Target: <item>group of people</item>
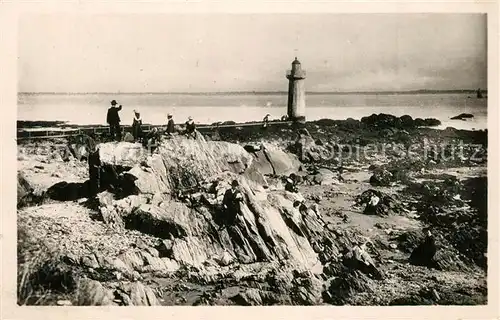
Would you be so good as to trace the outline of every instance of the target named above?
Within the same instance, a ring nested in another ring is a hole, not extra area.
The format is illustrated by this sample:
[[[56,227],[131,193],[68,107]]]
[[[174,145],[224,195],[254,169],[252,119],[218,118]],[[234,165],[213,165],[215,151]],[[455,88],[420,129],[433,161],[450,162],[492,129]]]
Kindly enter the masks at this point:
[[[132,132],[125,134],[124,140],[130,142],[140,142],[147,143],[149,139],[154,139],[159,134],[163,133],[171,137],[176,132],[175,123],[173,119],[173,115],[169,113],[167,116],[167,124],[166,129],[162,132],[155,128],[147,134],[144,134],[143,129],[143,122],[139,111],[134,109],[134,117],[132,123]],[[122,109],[122,105],[118,105],[117,100],[111,100],[111,106],[108,110],[107,115],[107,122],[109,126],[111,138],[117,141],[122,141],[122,129],[120,124],[121,120],[119,114]],[[190,137],[196,138],[196,126],[192,117],[190,116],[185,124],[185,129],[182,133]]]
[[[167,124],[166,128],[163,132],[159,132],[155,127],[152,131],[145,135],[143,131],[143,122],[139,111],[134,109],[134,115],[132,123],[132,133],[126,133],[123,140],[129,142],[140,142],[147,143],[148,140],[160,133],[164,133],[168,136],[172,136],[176,131],[172,113],[167,115]],[[107,122],[109,126],[111,139],[118,141],[122,141],[122,135],[123,131],[120,124],[121,120],[120,119],[119,113],[122,109],[122,105],[118,105],[116,100],[111,100],[111,106],[108,110],[107,115]],[[185,129],[179,133],[182,133],[189,137],[196,138],[196,126],[192,117],[190,115],[185,123]],[[263,120],[263,127],[265,130],[269,125],[271,114],[266,114]],[[282,122],[289,119],[286,115],[281,118]]]

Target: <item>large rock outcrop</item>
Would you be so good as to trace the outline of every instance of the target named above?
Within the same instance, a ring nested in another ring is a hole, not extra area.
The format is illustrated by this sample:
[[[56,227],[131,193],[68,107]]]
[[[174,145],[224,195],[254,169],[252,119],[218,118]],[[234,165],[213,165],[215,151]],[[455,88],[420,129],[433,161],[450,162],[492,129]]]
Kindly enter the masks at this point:
[[[299,170],[300,162],[294,157],[269,144],[257,151],[249,154],[242,146],[225,142],[192,140],[183,138],[175,138],[161,143],[152,154],[140,150],[135,144],[123,143],[109,143],[101,145],[98,150],[102,168],[101,181],[111,182],[112,190],[129,190],[129,194],[121,192],[119,200],[100,194],[101,211],[103,220],[117,228],[134,229],[165,240],[165,255],[183,265],[201,267],[208,261],[219,263],[234,260],[240,263],[253,263],[261,261],[289,261],[298,270],[322,270],[317,255],[309,241],[311,232],[308,224],[321,224],[311,218],[305,218],[303,213],[293,205],[296,200],[303,200],[301,195],[278,190],[272,192],[263,188],[264,175],[285,175]],[[241,207],[241,218],[237,225],[226,225],[222,222],[224,213],[221,209],[222,197],[234,179],[239,181],[245,200]],[[114,175],[110,180],[109,175]]]
[[[222,172],[230,172],[246,176],[249,180],[261,185],[265,185],[266,181],[263,175],[270,174],[285,175],[299,170],[301,164],[296,157],[286,153],[271,145],[267,145],[261,150],[252,154],[246,151],[242,146],[226,142],[214,141],[207,142],[198,140],[186,139],[182,137],[175,138],[164,141],[151,153],[138,144],[122,142],[118,143],[107,143],[99,145],[98,153],[103,173],[100,178],[102,187],[112,186],[129,189],[141,194],[171,194],[181,191],[189,191],[197,188],[202,183]]]

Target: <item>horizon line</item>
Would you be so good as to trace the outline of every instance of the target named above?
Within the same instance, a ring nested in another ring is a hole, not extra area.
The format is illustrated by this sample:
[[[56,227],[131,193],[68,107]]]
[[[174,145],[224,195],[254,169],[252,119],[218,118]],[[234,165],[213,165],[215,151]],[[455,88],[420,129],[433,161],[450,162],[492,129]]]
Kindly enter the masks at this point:
[[[188,95],[213,95],[236,94],[253,94],[257,95],[268,94],[288,94],[288,91],[200,91],[186,92],[180,91],[164,92],[160,91],[152,92],[80,92],[59,92],[41,91],[37,92],[33,91],[19,91],[18,94],[45,94],[78,95],[101,94],[108,94],[110,95],[115,94],[119,95],[120,94],[166,94],[177,95],[181,94]],[[427,93],[472,93],[477,91],[477,89],[415,89],[413,90],[388,90],[344,91],[306,91],[306,94],[310,94],[314,95],[321,94],[382,94]],[[487,92],[487,89],[481,89],[482,92]]]

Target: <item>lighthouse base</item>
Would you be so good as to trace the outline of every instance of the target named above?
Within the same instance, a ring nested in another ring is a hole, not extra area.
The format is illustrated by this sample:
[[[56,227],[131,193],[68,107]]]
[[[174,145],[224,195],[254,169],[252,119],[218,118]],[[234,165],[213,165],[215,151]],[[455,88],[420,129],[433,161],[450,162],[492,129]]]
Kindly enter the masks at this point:
[[[289,120],[294,122],[301,123],[305,123],[306,121],[306,120],[305,116],[296,116],[294,117],[289,117]]]

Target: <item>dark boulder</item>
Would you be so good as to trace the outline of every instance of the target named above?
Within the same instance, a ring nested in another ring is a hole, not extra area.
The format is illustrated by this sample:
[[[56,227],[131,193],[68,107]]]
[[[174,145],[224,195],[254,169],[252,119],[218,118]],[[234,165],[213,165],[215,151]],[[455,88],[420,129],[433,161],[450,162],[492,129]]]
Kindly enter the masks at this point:
[[[355,201],[358,206],[365,206],[363,213],[369,215],[377,215],[382,216],[387,215],[391,213],[398,213],[402,211],[402,205],[395,199],[391,196],[376,190],[370,189],[365,191],[360,195],[356,197]]]
[[[421,127],[426,125],[425,122],[425,120],[421,118],[416,118],[414,121],[414,125],[417,127]]]
[[[379,128],[383,128],[398,127],[400,124],[400,119],[392,115],[381,113],[379,114],[373,114],[367,117],[362,117],[361,122],[367,125]]]
[[[375,263],[369,254],[360,246],[356,246],[346,254],[343,259],[343,264],[347,267],[353,270],[358,270],[369,276],[374,279],[380,280],[383,279],[383,274],[375,265]]]
[[[474,117],[475,116],[469,113],[462,113],[458,115],[450,118],[450,119],[455,120],[462,120],[469,119]]]
[[[411,264],[416,265],[431,267],[436,267],[436,264],[434,260],[434,256],[437,250],[436,247],[435,240],[432,234],[428,232],[425,238],[412,252],[410,256],[409,260]]]
[[[437,126],[441,125],[441,121],[437,119],[433,118],[427,118],[425,119],[424,120],[425,126],[429,126],[429,127],[433,126]]]
[[[369,181],[372,186],[390,186],[393,179],[393,174],[388,171],[384,169],[378,169],[380,170],[375,170],[373,175],[371,176]]]
[[[417,230],[412,230],[405,232],[401,234],[397,237],[398,244],[398,248],[402,251],[407,253],[411,253],[425,238],[425,234],[419,229],[415,229]]]
[[[344,305],[348,303],[350,298],[354,295],[361,292],[368,293],[372,291],[376,283],[370,277],[358,270],[342,267],[343,271],[339,276],[334,278],[330,283],[328,288],[323,293],[323,300],[329,304],[338,305]]]
[[[413,128],[415,125],[414,121],[412,117],[408,115],[404,115],[399,118],[399,119],[402,128]]]
[[[334,126],[336,125],[336,121],[332,119],[328,119],[324,118],[325,119],[319,119],[321,120],[314,121],[314,124],[321,126],[327,127],[328,126]]]
[[[107,289],[103,287],[101,283],[97,281],[88,279],[83,279],[79,281],[79,283],[76,298],[77,304],[83,306],[96,306],[113,305],[114,296],[112,291]]]
[[[352,118],[348,118],[342,122],[342,127],[349,129],[357,129],[361,127],[362,123],[358,120],[356,120]]]

